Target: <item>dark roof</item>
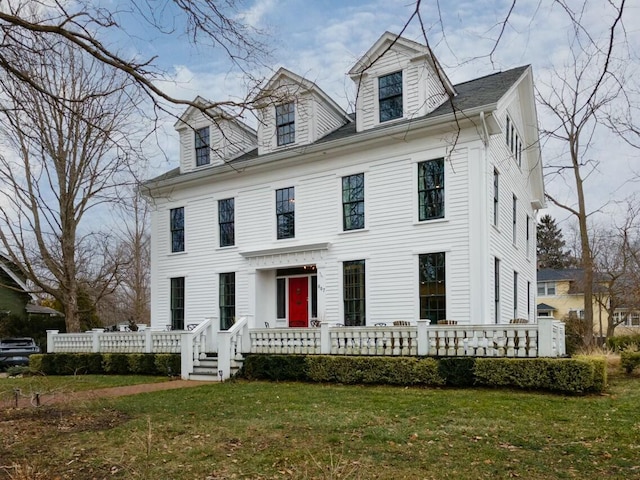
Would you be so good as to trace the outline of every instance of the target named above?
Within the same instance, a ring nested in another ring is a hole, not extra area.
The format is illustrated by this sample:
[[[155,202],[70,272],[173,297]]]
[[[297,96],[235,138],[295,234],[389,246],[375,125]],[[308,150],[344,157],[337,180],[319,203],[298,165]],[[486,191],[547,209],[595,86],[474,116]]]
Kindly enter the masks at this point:
[[[52,308],[33,304],[27,304],[25,307],[27,313],[36,314],[40,314],[54,316],[59,316],[63,318],[64,314]]]
[[[540,269],[537,273],[537,282],[550,281],[577,281],[582,279],[583,275],[583,269]]]
[[[477,108],[495,103],[510,89],[529,67],[525,65],[502,72],[495,73],[455,85],[456,94],[452,101],[447,101],[425,116],[393,123],[392,125],[381,125],[365,131],[367,132],[386,129],[390,126],[409,124],[419,119],[434,118],[444,115],[450,114],[454,111],[462,111]],[[313,144],[319,144],[348,137],[356,137],[365,132],[356,132],[355,114],[349,114],[353,121],[348,123],[319,139]],[[226,163],[239,164],[258,157],[258,149],[256,148]],[[163,181],[180,176],[178,167],[148,181],[149,183]],[[184,173],[185,177],[193,172]]]
[[[547,304],[543,303],[539,303],[538,305],[537,303],[537,311],[542,312],[552,312],[558,309],[556,309],[556,308]]]

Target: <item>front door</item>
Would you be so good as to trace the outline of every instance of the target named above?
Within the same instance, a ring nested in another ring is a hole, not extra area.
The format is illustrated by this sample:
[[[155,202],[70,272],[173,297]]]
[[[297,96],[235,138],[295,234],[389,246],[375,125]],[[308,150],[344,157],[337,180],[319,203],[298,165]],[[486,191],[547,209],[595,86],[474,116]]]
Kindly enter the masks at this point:
[[[289,327],[308,327],[308,277],[294,277],[289,279]]]

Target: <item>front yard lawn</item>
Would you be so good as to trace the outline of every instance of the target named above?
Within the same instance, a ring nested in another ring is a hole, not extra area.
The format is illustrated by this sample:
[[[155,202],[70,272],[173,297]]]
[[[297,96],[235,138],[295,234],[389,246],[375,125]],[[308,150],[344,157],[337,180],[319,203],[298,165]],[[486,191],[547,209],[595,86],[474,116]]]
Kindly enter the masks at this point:
[[[574,397],[504,390],[398,388],[239,381],[68,405],[0,411],[0,479],[20,478],[125,479],[451,479],[513,478],[534,479],[619,479],[640,478],[640,390],[637,378],[613,378],[607,395]]]

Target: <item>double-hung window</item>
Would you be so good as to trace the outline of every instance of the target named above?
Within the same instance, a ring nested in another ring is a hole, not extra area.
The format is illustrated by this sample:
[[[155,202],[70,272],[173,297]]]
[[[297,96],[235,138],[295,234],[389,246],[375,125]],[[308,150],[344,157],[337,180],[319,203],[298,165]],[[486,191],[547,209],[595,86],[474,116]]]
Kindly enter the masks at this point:
[[[234,210],[234,198],[218,200],[218,211],[219,233],[219,241],[220,247],[233,246],[235,243],[235,233]]]
[[[444,218],[445,196],[444,159],[442,158],[418,163],[418,199],[419,221]]]
[[[402,71],[397,72],[382,76],[378,78],[379,116],[380,123],[403,117],[403,86]]]
[[[344,312],[344,322],[345,326],[364,326],[366,322],[365,282],[365,260],[356,260],[354,261],[347,261],[343,263],[343,290]]]
[[[513,306],[514,310],[513,313],[513,319],[518,318],[518,305],[519,301],[518,296],[519,282],[518,273],[514,271],[513,278]]]
[[[170,278],[170,298],[171,320],[171,330],[184,330],[185,291],[185,278],[183,277]]]
[[[201,166],[210,164],[210,132],[209,127],[206,127],[195,130],[195,144],[196,162],[196,166]]]
[[[220,330],[228,330],[234,324],[235,318],[235,272],[229,273],[219,273],[219,299],[220,321]]]
[[[436,324],[438,320],[442,320],[446,319],[446,277],[445,254],[443,251],[438,253],[434,253],[419,255],[419,285],[420,319],[430,319],[432,324]]]
[[[343,229],[346,231],[350,230],[363,229],[365,217],[364,214],[364,173],[347,176],[342,178],[342,195],[343,217]]]
[[[540,296],[552,296],[556,295],[556,283],[551,281],[545,282],[537,282],[537,294]]]
[[[276,119],[277,141],[277,145],[280,146],[290,144],[295,142],[295,106],[294,102],[288,103],[276,106]]]
[[[276,190],[276,210],[277,232],[277,239],[295,238],[295,191],[294,187],[285,188]]]
[[[494,321],[496,324],[500,323],[500,261],[497,257],[494,260]]]
[[[184,206],[170,210],[170,221],[171,243],[171,252],[182,252],[185,250],[184,229]]]

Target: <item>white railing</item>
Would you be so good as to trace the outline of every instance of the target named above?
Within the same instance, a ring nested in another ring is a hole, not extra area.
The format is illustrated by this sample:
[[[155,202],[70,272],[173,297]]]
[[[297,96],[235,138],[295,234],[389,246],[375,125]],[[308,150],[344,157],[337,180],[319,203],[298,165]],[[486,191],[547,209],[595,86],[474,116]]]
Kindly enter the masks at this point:
[[[414,325],[398,326],[346,327],[322,322],[319,328],[272,328],[250,329],[248,317],[241,317],[228,331],[218,331],[218,318],[210,317],[188,331],[156,331],[149,329],[138,332],[105,332],[98,329],[85,333],[59,334],[57,330],[47,331],[48,352],[181,353],[182,377],[187,379],[207,353],[218,353],[218,375],[223,380],[230,377],[232,366],[237,366],[245,353],[405,356],[467,356],[490,357],[556,357],[566,355],[564,324],[551,318],[539,318],[537,323],[526,324],[472,325],[429,325],[429,320],[418,320]]]
[[[230,377],[232,363],[243,360],[243,354],[250,351],[249,323],[247,317],[240,317],[227,331],[218,331],[218,367],[221,380],[225,380]]]

